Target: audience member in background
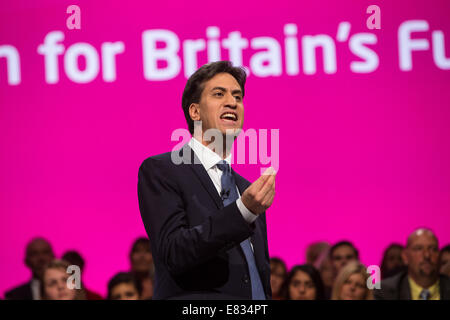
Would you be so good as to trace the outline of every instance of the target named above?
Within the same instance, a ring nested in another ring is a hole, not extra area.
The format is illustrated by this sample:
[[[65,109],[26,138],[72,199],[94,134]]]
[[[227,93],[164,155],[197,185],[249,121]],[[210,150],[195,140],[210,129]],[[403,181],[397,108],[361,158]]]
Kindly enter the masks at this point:
[[[446,276],[450,277],[450,245],[447,245],[441,249],[439,257],[439,266],[440,274],[446,275]]]
[[[270,264],[271,274],[270,279],[272,294],[272,299],[274,300],[278,300],[282,299],[281,291],[281,287],[286,278],[287,274],[287,269],[286,265],[282,259],[276,257],[272,257],[270,260]]]
[[[324,287],[318,271],[314,266],[306,264],[303,265],[298,265],[293,267],[289,273],[284,283],[283,283],[281,291],[284,299],[289,300],[324,300]]]
[[[154,265],[153,260],[149,238],[141,237],[136,240],[133,244],[130,253],[131,272],[135,273],[135,277],[141,282],[142,289],[142,293],[141,298],[145,300],[151,299],[153,295]]]
[[[341,241],[331,246],[329,253],[330,259],[334,269],[335,277],[345,265],[351,261],[359,261],[359,252],[351,242],[347,241]]]
[[[70,263],[66,261],[62,260],[55,259],[48,264],[45,268],[43,273],[41,291],[41,295],[43,300],[85,300],[86,298],[84,290],[80,289],[73,288],[69,288],[67,281],[71,274],[67,273],[67,268],[69,267]]]
[[[321,258],[323,256],[324,252],[328,251],[330,247],[330,243],[323,241],[318,241],[320,242],[315,242],[309,245],[306,250],[306,264],[314,265],[317,269],[318,265],[316,265],[317,260]]]
[[[381,281],[381,288],[374,290],[375,298],[381,300],[450,300],[450,278],[444,275],[439,275],[439,258],[438,239],[431,230],[424,228],[419,228],[409,235],[406,247],[402,253],[402,258],[407,267],[407,271]]]
[[[83,272],[85,263],[84,260],[78,252],[76,251],[70,250],[72,251],[68,251],[63,254],[62,259],[68,262],[72,265],[76,265],[80,268],[81,276],[82,278],[83,276]],[[102,300],[102,298],[99,294],[92,291],[86,288],[82,280],[81,282],[81,286],[82,290],[84,290],[86,297],[87,300]]]
[[[349,261],[345,266],[341,268],[335,280],[332,293],[331,300],[373,300],[373,295],[372,291],[367,286],[367,280],[369,277],[365,266],[358,261]]]
[[[402,250],[405,248],[399,244],[393,243],[386,248],[384,252],[382,261],[380,269],[381,269],[381,280],[392,276],[398,273],[406,270],[406,267],[402,259]]]
[[[108,284],[108,293],[107,300],[138,300],[141,298],[142,290],[142,285],[140,281],[136,277],[134,273],[130,272],[120,272],[111,279]]]
[[[318,268],[324,287],[324,291],[325,299],[327,300],[331,299],[331,295],[335,277],[335,272],[329,256],[328,251],[325,255],[324,253],[323,259],[320,259],[320,263],[317,268]]]
[[[10,300],[41,300],[41,281],[45,265],[51,262],[54,258],[54,252],[49,242],[42,238],[34,238],[26,245],[25,259],[25,263],[32,273],[32,279],[28,282],[17,287],[5,293],[5,299]]]

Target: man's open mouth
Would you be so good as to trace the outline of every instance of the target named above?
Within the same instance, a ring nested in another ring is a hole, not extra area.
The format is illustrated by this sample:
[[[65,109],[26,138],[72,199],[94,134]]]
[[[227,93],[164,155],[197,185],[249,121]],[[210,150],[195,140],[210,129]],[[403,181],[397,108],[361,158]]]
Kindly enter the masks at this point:
[[[220,119],[228,120],[233,121],[237,121],[238,119],[238,117],[236,113],[227,111],[228,112],[223,113],[220,117]]]

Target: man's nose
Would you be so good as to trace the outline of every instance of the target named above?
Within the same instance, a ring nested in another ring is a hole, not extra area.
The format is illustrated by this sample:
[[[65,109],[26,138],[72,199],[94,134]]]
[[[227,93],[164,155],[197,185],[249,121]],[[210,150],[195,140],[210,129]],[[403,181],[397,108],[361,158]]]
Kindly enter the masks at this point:
[[[231,108],[234,109],[237,107],[237,102],[235,97],[231,94],[227,93],[226,96],[227,97],[226,102],[226,106]]]

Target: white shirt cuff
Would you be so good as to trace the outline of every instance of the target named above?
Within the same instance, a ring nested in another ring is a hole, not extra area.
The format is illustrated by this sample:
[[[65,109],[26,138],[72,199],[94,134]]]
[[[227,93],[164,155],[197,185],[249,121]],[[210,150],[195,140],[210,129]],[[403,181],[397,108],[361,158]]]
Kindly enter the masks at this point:
[[[236,202],[238,208],[243,217],[249,224],[254,222],[257,218],[258,216],[254,214],[249,210],[246,208],[241,199],[240,197]]]

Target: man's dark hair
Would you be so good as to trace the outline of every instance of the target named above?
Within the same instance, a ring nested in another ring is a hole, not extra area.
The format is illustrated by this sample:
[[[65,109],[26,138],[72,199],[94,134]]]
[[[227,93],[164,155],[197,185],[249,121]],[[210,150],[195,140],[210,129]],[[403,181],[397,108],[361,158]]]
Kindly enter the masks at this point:
[[[228,73],[234,77],[241,87],[242,95],[243,98],[245,93],[246,71],[241,67],[234,67],[230,61],[219,61],[206,64],[199,68],[196,72],[191,75],[186,84],[182,97],[182,106],[190,133],[193,134],[194,130],[194,123],[189,114],[189,108],[192,103],[199,103],[204,87],[205,82],[209,80],[219,73]]]
[[[113,278],[112,277],[108,283],[108,288],[107,299],[111,301],[111,294],[113,289],[118,285],[124,283],[129,283],[133,285],[136,289],[140,297],[142,293],[142,283],[137,279],[133,273],[129,272],[119,272]]]
[[[329,255],[330,259],[332,259],[334,251],[339,247],[342,246],[347,246],[351,247],[354,251],[356,259],[359,259],[359,253],[355,246],[350,242],[348,241],[340,241],[335,244],[330,248]]]

